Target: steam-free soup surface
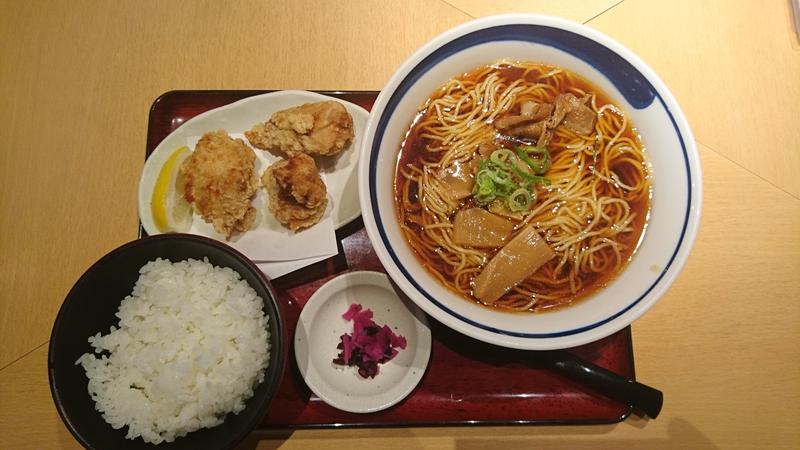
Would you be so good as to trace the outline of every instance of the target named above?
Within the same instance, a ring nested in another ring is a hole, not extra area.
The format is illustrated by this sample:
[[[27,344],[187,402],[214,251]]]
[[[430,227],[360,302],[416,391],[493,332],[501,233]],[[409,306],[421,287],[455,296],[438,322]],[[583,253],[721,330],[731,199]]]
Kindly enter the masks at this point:
[[[455,77],[436,90],[418,111],[399,150],[395,183],[397,214],[404,236],[422,265],[441,283],[468,300],[509,311],[542,311],[571,304],[586,297],[618,275],[633,255],[645,229],[651,195],[650,176],[645,152],[634,126],[608,96],[580,76],[560,68],[529,62],[504,61]],[[475,294],[475,281],[508,242],[530,225],[555,255],[542,264],[541,257],[529,263],[541,265],[526,279],[504,288],[504,293],[494,302]],[[486,210],[492,223],[510,222],[512,235],[481,244],[463,239],[456,218],[475,208]]]

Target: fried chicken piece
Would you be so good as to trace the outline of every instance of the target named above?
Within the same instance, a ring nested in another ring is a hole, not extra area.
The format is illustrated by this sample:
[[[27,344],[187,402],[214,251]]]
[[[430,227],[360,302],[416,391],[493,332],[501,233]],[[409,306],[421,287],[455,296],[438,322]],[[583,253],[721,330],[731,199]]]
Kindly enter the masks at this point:
[[[294,231],[310,227],[319,222],[327,206],[328,201],[326,187],[320,176],[313,158],[302,153],[285,160],[281,160],[269,166],[262,176],[262,183],[266,188],[269,195],[269,210],[282,224]]]
[[[255,194],[259,185],[255,169],[255,152],[240,139],[233,140],[224,130],[205,133],[197,144],[193,153],[183,164],[180,170],[185,182],[184,196],[196,212],[207,222],[212,224],[215,231],[229,239],[233,233],[248,231],[256,219],[256,211],[251,204],[251,200]]]
[[[245,132],[245,136],[254,147],[269,151],[279,151],[291,156],[303,153],[326,156],[339,154],[354,138],[353,119],[346,109],[341,103],[334,101],[322,101],[324,102],[309,103],[274,113],[267,122],[255,125],[251,130]]]

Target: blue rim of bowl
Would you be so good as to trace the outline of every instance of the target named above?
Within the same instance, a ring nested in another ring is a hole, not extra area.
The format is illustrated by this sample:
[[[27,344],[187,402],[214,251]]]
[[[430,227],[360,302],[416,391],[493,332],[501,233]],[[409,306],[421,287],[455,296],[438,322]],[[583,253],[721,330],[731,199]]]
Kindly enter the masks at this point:
[[[379,214],[377,200],[374,194],[370,194],[370,204],[383,245],[398,269],[414,288],[437,307],[461,321],[478,328],[497,334],[521,338],[544,339],[575,335],[601,326],[621,316],[638,304],[658,285],[669,270],[683,245],[689,221],[692,202],[692,177],[687,149],[678,125],[662,96],[645,76],[622,56],[609,48],[578,33],[548,26],[529,24],[509,24],[480,29],[460,36],[431,52],[412,68],[400,82],[388,101],[377,123],[375,134],[370,151],[368,184],[371,193],[377,192],[376,171],[378,155],[390,117],[407,92],[424,74],[448,57],[475,46],[491,42],[506,41],[521,41],[549,46],[573,55],[596,69],[609,79],[635,109],[645,109],[657,98],[669,117],[680,143],[684,161],[687,187],[685,216],[677,244],[668,262],[654,282],[628,306],[606,318],[586,326],[563,331],[547,333],[522,333],[489,326],[463,316],[439,302],[413,278],[392,249]]]

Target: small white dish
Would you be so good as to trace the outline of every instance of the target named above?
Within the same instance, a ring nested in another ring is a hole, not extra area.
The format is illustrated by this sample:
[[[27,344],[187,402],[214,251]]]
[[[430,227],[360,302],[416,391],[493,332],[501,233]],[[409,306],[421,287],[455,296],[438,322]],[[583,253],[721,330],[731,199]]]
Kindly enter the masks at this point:
[[[431,335],[425,314],[411,301],[399,298],[385,273],[361,271],[347,273],[331,280],[317,290],[311,297],[301,312],[294,337],[295,356],[300,371],[308,386],[321,400],[338,409],[356,413],[368,413],[378,411],[394,405],[411,393],[423,376],[429,360],[431,349]],[[352,322],[343,320],[342,316],[354,302],[374,312],[373,320],[380,326],[386,324],[397,334],[406,337],[407,347],[388,363],[380,365],[379,374],[374,378],[362,378],[355,367],[336,366],[332,362],[339,352],[337,348],[341,335],[354,331]]]
[[[153,221],[150,203],[154,185],[163,164],[176,148],[187,145],[193,151],[193,143],[206,132],[222,129],[234,137],[240,137],[243,132],[266,120],[275,112],[306,103],[333,100],[344,105],[353,118],[355,134],[353,142],[337,157],[315,157],[327,187],[329,198],[329,208],[322,222],[332,220],[332,229],[337,229],[356,219],[360,214],[357,184],[358,151],[369,114],[365,109],[349,102],[320,94],[304,91],[277,91],[247,98],[203,113],[187,121],[158,144],[145,163],[139,183],[138,200],[139,216],[143,227],[149,235],[160,234]],[[292,259],[325,256],[337,250],[334,238],[325,249],[318,245],[302,254],[297,241],[306,241],[315,227],[304,232],[294,233],[280,226],[266,209],[266,195],[260,188],[253,204],[258,213],[256,223],[251,230],[226,242],[252,259],[258,261],[287,261]],[[192,227],[188,232],[225,241],[195,214]],[[263,246],[265,242],[274,244],[294,242],[293,258],[287,258],[285,248],[274,255],[267,250],[258,247],[258,242]],[[258,160],[256,166],[259,176],[276,157],[261,150],[254,149]]]

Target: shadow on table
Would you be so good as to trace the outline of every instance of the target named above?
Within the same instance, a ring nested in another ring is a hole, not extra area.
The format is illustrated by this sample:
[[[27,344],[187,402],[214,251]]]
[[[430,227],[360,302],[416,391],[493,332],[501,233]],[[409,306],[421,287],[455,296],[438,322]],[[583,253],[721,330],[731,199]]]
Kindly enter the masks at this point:
[[[593,450],[600,444],[605,447],[614,448],[646,448],[652,450],[680,448],[690,448],[698,450],[710,450],[719,449],[706,436],[684,419],[676,418],[671,420],[667,427],[668,436],[663,438],[622,439],[616,440],[596,440],[591,437],[607,434],[619,426],[632,426],[639,429],[647,427],[648,419],[633,415],[622,424],[578,427],[570,426],[560,426],[546,427],[530,426],[510,427],[504,429],[505,439],[495,436],[483,438],[479,436],[455,438],[455,448],[459,450],[481,450],[501,447],[505,449],[530,448],[533,439],[537,440],[537,445],[548,449]],[[289,430],[272,430],[253,433],[237,447],[237,450],[267,450],[278,449],[291,437],[293,432]],[[409,448],[419,447],[418,434],[402,428],[380,429],[383,438],[409,437]],[[448,435],[454,431],[451,427],[431,429],[430,435],[434,437],[439,434]],[[336,430],[320,430],[324,435],[320,439],[337,440]],[[375,438],[371,433],[364,438]]]

